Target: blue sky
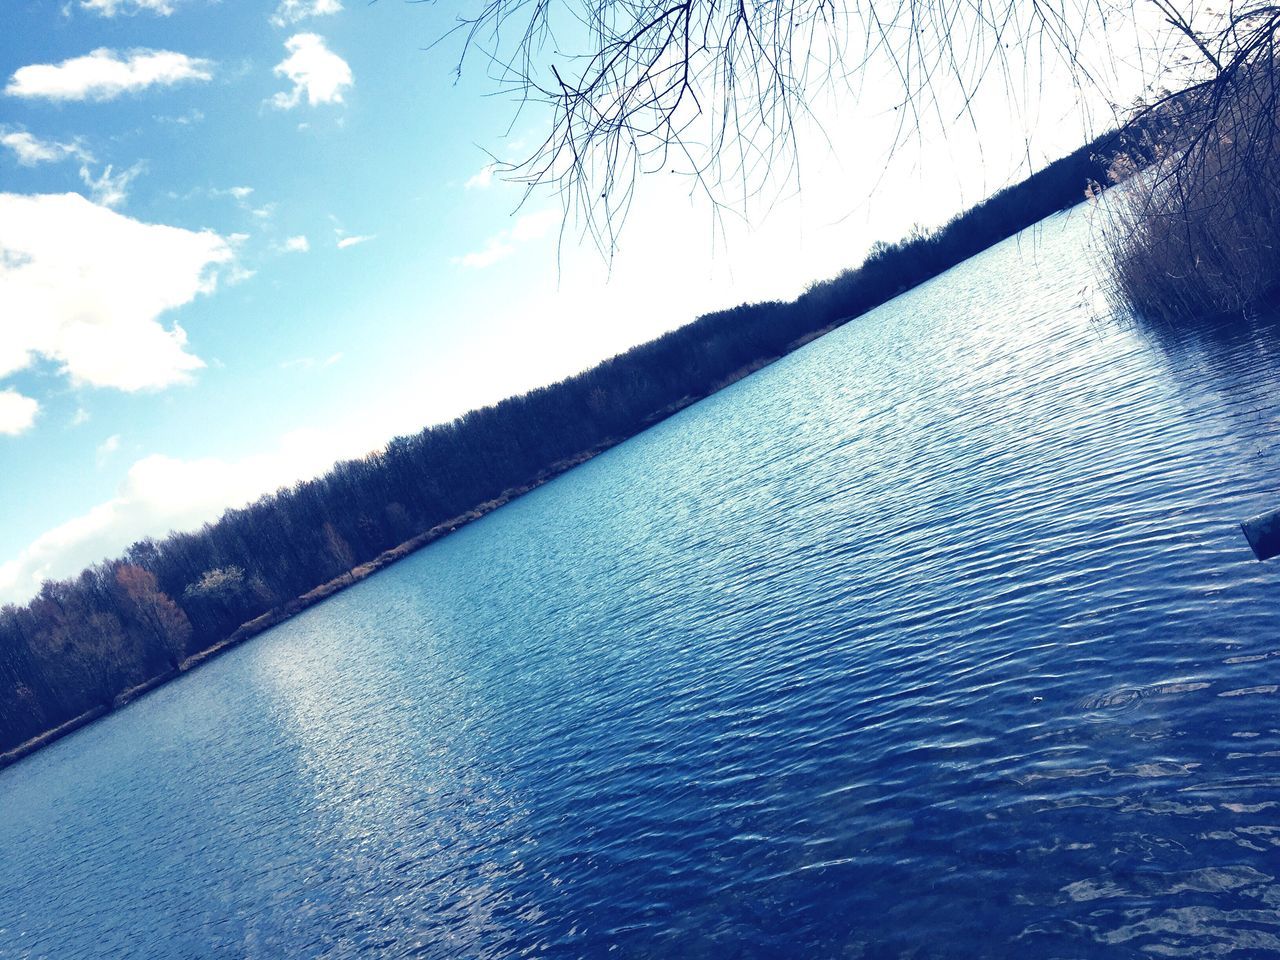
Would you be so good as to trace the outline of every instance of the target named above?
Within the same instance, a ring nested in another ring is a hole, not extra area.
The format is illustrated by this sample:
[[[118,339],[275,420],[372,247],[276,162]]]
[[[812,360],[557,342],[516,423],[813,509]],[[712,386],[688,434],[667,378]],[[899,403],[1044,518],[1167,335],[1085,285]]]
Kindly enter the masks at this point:
[[[489,176],[487,152],[510,156],[541,133],[536,111],[512,124],[513,104],[496,96],[480,68],[453,78],[455,50],[425,50],[457,13],[449,4],[323,0],[8,0],[0,40],[0,529],[0,601],[25,599],[45,576],[66,576],[144,535],[197,525],[219,512],[405,432],[570,373],[716,307],[798,293],[806,283],[858,262],[874,239],[900,237],[913,223],[934,224],[1083,140],[1076,95],[1066,87],[1023,111],[998,98],[988,106],[997,136],[925,138],[887,158],[895,120],[886,102],[836,96],[818,105],[829,142],[808,151],[801,189],[720,228],[679,177],[647,184],[611,265],[562,220],[558,201]]]

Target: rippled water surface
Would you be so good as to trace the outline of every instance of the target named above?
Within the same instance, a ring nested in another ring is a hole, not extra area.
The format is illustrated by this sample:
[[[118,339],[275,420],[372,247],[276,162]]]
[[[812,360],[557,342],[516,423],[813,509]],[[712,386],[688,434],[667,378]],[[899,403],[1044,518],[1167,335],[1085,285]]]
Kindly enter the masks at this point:
[[[121,712],[0,774],[0,957],[305,957],[1108,957],[1280,956],[1280,573],[1253,560],[1235,524],[1280,502],[1280,462],[1273,444],[1280,407],[1280,334],[1264,321],[1200,335],[1161,334],[1090,317],[1079,253],[1086,231],[1079,216],[1056,218],[851,324]]]

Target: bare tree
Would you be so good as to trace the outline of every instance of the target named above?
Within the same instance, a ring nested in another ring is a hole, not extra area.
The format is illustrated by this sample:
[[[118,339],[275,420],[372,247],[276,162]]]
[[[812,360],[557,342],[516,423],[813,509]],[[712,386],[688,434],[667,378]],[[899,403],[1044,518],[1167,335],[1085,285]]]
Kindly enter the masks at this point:
[[[1078,90],[1082,110],[1101,101],[1121,135],[1114,180],[1139,172],[1108,210],[1103,232],[1115,278],[1110,290],[1115,305],[1161,315],[1194,315],[1248,307],[1273,287],[1280,265],[1280,165],[1278,158],[1276,44],[1280,7],[1271,2],[1176,0],[478,0],[480,6],[459,15],[459,74],[470,58],[483,57],[498,85],[547,118],[545,134],[532,152],[505,165],[502,173],[530,188],[552,187],[605,254],[612,255],[642,174],[663,170],[685,174],[715,208],[745,212],[767,185],[799,184],[799,128],[811,120],[814,97],[832,91],[856,103],[868,83],[894,99],[899,123],[889,154],[929,116],[944,130],[964,121],[982,138],[972,106],[982,87],[994,85],[1009,104],[1036,100],[1049,76],[1063,77]],[[1138,102],[1124,112],[1111,100],[1106,65],[1121,65],[1145,85]]]
[[[1054,65],[1083,87],[1094,83],[1086,51],[1106,47],[1113,22],[1127,7],[1111,8],[1109,0],[854,0],[851,6],[840,0],[480,0],[480,8],[463,12],[450,36],[462,36],[457,72],[473,59],[483,59],[496,83],[521,105],[549,117],[545,135],[531,153],[501,165],[502,174],[529,187],[552,186],[604,251],[611,253],[642,174],[667,170],[690,176],[694,188],[713,202],[741,210],[769,183],[799,180],[798,127],[813,120],[814,97],[831,91],[856,99],[870,82],[882,99],[889,84],[895,92],[899,140],[918,128],[927,113],[944,124],[972,120],[971,104],[983,84],[1000,83],[1009,96],[1033,95]]]

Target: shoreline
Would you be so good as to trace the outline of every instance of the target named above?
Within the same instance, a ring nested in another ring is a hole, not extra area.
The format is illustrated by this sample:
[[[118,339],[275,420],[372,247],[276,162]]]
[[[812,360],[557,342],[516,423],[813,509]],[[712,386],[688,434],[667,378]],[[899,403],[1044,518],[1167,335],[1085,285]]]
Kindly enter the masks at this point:
[[[782,353],[757,359],[715,382],[706,391],[696,395],[687,395],[655,412],[645,419],[640,430],[622,437],[613,437],[587,450],[549,465],[526,484],[511,488],[457,516],[441,523],[335,578],[242,625],[226,638],[186,658],[174,669],[158,675],[116,696],[109,705],[101,705],[38,735],[0,754],[0,771],[127,705],[169,682],[371,576],[375,573],[543,485],[578,466],[644,432],[666,419],[772,364],[857,317],[849,315],[791,341]]]

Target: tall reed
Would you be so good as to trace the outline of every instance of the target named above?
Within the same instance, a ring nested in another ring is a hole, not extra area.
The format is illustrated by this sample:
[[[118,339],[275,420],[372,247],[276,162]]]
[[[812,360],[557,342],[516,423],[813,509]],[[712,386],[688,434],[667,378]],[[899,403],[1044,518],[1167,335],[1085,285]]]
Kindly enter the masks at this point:
[[[1275,54],[1270,43],[1262,43],[1280,24],[1280,19],[1271,18],[1265,31],[1255,25],[1248,34],[1236,34],[1231,56],[1215,60],[1215,77],[1155,106],[1162,122],[1148,125],[1159,141],[1116,156],[1108,175],[1117,184],[1097,197],[1102,250],[1112,270],[1103,287],[1113,307],[1159,323],[1201,320],[1269,306],[1280,288],[1280,139]]]

